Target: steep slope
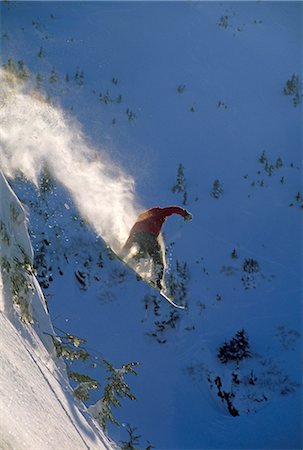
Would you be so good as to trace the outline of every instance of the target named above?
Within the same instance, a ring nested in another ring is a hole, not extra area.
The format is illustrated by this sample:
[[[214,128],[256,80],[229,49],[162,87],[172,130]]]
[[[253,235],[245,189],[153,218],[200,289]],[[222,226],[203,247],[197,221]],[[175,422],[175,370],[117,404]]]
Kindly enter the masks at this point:
[[[25,214],[23,208],[2,174],[0,172],[0,240],[0,259],[1,263],[0,284],[0,404],[0,449],[30,449],[34,450],[59,448],[72,449],[99,449],[114,448],[90,417],[83,406],[75,400],[64,369],[64,364],[56,358],[53,344],[50,335],[54,334],[41,289],[35,278],[32,268],[33,252],[27,232]]]
[[[140,437],[140,449],[150,440],[155,447],[169,449],[302,449],[302,188],[302,2],[3,2],[3,56],[6,68],[18,74],[23,86],[17,103],[1,103],[4,122],[13,132],[5,134],[0,161],[12,177],[22,172],[27,179],[14,180],[14,188],[30,212],[30,230],[35,250],[35,268],[48,302],[57,335],[67,332],[85,339],[96,362],[75,367],[104,384],[104,374],[97,363],[105,357],[118,366],[127,361],[139,361],[138,376],[129,383],[138,401],[125,403],[114,414],[122,425],[130,424]],[[133,203],[149,206],[182,203],[195,215],[192,224],[172,218],[164,225],[169,259],[169,277],[188,308],[182,313],[173,310],[113,257],[101,238],[110,244],[111,229],[123,239],[138,208]],[[117,442],[128,438],[126,426],[108,428]],[[116,169],[127,176],[115,191]],[[99,400],[101,391],[92,391],[87,406]],[[108,186],[102,183],[104,174],[115,174]],[[88,158],[78,160],[84,148]]]

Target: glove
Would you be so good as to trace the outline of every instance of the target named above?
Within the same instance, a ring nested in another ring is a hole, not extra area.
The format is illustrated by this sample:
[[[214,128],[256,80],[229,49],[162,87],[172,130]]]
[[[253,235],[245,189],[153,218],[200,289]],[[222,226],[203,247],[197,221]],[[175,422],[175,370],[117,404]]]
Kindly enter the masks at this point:
[[[189,212],[186,210],[185,209],[185,213],[183,217],[184,217],[184,221],[187,222],[191,221],[193,217],[193,215]]]

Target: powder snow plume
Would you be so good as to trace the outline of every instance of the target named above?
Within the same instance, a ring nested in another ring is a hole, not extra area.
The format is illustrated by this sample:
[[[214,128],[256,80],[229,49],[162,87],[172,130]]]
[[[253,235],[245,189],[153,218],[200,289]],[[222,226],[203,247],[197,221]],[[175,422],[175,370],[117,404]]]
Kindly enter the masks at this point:
[[[0,167],[7,177],[13,178],[20,173],[37,186],[41,171],[46,167],[53,177],[67,189],[81,214],[110,247],[117,251],[125,241],[129,230],[138,212],[136,205],[134,189],[134,180],[109,158],[103,150],[93,148],[87,142],[79,124],[67,116],[63,110],[50,104],[40,97],[31,92],[29,84],[17,82],[12,75],[1,69],[0,77]]]

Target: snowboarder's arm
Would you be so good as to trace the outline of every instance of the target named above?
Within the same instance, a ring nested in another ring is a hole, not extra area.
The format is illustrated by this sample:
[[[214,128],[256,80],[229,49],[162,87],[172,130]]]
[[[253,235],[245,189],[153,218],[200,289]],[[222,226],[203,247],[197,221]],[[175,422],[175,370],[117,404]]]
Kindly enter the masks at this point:
[[[188,220],[187,221],[192,219],[192,215],[186,210],[180,207],[176,206],[170,206],[172,207],[159,208],[159,215],[164,218],[171,215],[176,214],[180,215],[184,217],[184,220]]]

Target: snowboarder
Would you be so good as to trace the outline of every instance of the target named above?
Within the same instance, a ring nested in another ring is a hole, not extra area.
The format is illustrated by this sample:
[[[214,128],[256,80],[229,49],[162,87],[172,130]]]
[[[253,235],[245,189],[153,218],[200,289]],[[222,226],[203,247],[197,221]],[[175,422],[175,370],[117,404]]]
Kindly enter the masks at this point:
[[[151,259],[153,266],[153,270],[155,277],[154,284],[160,291],[164,288],[163,283],[165,264],[165,256],[159,241],[159,237],[162,227],[168,216],[175,214],[183,216],[184,220],[188,221],[192,219],[192,214],[180,207],[176,206],[171,206],[163,208],[157,207],[146,210],[139,215],[130,231],[129,236],[121,251],[121,256],[127,262],[131,259],[137,260],[144,259]]]

